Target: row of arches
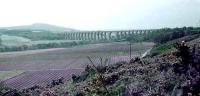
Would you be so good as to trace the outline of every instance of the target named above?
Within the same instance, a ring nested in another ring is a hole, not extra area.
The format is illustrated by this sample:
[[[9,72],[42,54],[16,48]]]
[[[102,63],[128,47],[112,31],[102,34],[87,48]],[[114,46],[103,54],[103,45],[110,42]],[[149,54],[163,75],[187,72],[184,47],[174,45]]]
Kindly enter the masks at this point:
[[[87,31],[71,32],[66,32],[62,34],[66,40],[107,40],[122,39],[132,35],[147,35],[153,32],[153,30],[130,30],[126,31]]]

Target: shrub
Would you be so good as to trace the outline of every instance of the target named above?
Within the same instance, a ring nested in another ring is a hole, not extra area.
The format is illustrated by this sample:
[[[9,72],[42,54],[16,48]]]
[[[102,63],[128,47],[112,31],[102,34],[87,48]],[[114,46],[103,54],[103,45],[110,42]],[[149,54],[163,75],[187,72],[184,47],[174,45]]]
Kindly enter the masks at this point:
[[[176,45],[177,50],[177,54],[176,54],[180,59],[180,64],[175,64],[174,68],[174,72],[180,74],[184,74],[187,78],[188,80],[184,82],[187,84],[181,84],[185,86],[182,86],[183,94],[184,95],[188,94],[189,93],[195,96],[198,96],[200,93],[200,77],[199,79],[200,75],[200,47],[196,45],[194,45],[190,47],[183,42],[181,43],[177,43],[177,47]]]

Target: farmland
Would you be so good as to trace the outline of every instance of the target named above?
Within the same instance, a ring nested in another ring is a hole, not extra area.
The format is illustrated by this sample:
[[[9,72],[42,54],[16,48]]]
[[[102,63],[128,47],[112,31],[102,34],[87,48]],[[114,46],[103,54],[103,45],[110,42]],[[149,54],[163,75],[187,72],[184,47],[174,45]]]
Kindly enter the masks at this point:
[[[32,41],[31,40],[23,37],[15,36],[4,35],[0,36],[0,37],[2,41],[2,45],[11,46],[18,46],[28,44]]]
[[[28,45],[26,46],[41,44],[56,43],[60,43],[71,42],[75,41],[74,42],[80,41],[78,40],[32,40],[24,37],[16,36],[3,35],[1,36],[0,37],[2,41],[2,45],[9,46],[17,46]]]
[[[12,88],[19,89],[21,89],[28,88],[33,86],[34,85],[40,84],[41,86],[45,86],[51,82],[52,80],[56,80],[62,77],[63,77],[65,81],[69,80],[71,79],[71,75],[73,74],[77,74],[77,75],[81,73],[82,71],[82,69],[70,69],[66,70],[53,70],[37,71],[27,71],[13,78],[7,79],[5,82],[5,84],[8,84],[6,85]]]
[[[15,76],[24,72],[24,71],[17,70],[13,70],[11,71],[0,71],[0,78],[1,80],[5,80]]]
[[[64,48],[73,47],[77,45],[80,45],[87,44],[90,42],[88,41],[72,40],[48,40],[44,39],[40,40],[32,40],[28,38],[19,36],[7,35],[1,35],[0,38],[0,52],[10,52],[17,51],[34,50],[41,49],[58,48]]]
[[[119,61],[125,61],[129,60],[129,47],[128,42],[117,42],[115,43],[107,43],[91,44],[73,47],[74,48],[61,48],[47,49],[35,50],[16,52],[8,52],[0,53],[0,70],[5,72],[6,71],[10,71],[15,70],[26,71],[20,75],[14,78],[8,77],[11,78],[6,81],[5,81],[8,85],[12,85],[15,87],[17,87],[12,84],[15,82],[21,83],[28,78],[31,80],[32,84],[38,83],[38,81],[32,78],[36,78],[41,81],[42,76],[38,76],[42,74],[46,76],[47,74],[47,78],[56,78],[54,74],[60,74],[68,70],[77,69],[81,69],[78,72],[82,69],[87,65],[90,64],[88,58],[87,60],[86,56],[90,56],[95,63],[96,64],[100,64],[99,57],[101,57],[105,60],[107,57],[109,60],[109,64],[113,64]],[[139,56],[140,54],[153,47],[154,43],[150,43],[144,42],[142,43],[136,43],[132,44],[132,57]],[[17,88],[23,88],[31,85],[29,85],[23,84],[25,85]],[[69,78],[69,76],[63,75],[63,77],[68,78]],[[0,78],[2,79],[9,78],[7,77],[3,77],[5,78]],[[49,79],[45,82],[50,81]]]
[[[117,56],[128,56],[129,54],[129,46],[127,42],[124,42],[120,43],[110,43],[96,44],[92,44],[74,47],[72,48],[60,48],[52,49],[34,50],[30,51],[14,52],[10,52],[0,53],[0,70],[4,70],[4,71],[16,69],[14,70],[36,70],[55,69],[77,68],[81,68],[85,65],[82,64],[87,64],[88,62],[86,56],[89,56],[93,58],[103,57],[104,58],[109,58]],[[153,44],[154,43],[135,43],[137,44],[132,44],[132,53],[135,57],[139,55],[139,53],[143,53],[148,49],[152,48]]]

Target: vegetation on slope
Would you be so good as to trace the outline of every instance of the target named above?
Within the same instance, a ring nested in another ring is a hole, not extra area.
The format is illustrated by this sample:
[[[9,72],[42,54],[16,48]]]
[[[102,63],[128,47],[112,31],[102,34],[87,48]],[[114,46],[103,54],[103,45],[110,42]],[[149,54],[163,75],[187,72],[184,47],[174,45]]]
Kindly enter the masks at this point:
[[[72,47],[78,45],[88,44],[90,42],[86,41],[78,41],[62,40],[41,40],[33,41],[27,38],[22,37],[18,36],[1,35],[0,38],[0,52],[18,51],[31,50],[41,49],[54,48]]]
[[[97,66],[97,69],[93,75],[94,76],[88,76],[84,74],[90,71],[86,71],[81,75],[73,78],[73,82],[68,85],[70,90],[66,90],[70,96],[99,96],[158,96],[156,95],[163,96],[185,96],[191,94],[195,96],[199,95],[200,91],[200,85],[199,87],[200,81],[199,75],[200,69],[199,65],[200,63],[200,58],[199,54],[200,52],[200,48],[199,44],[197,45],[193,45],[189,47],[184,43],[176,45],[176,51],[169,53],[153,57],[154,58],[148,58],[142,59],[136,58],[128,62],[120,62],[114,65],[101,66]],[[92,67],[86,68],[88,69],[90,68],[94,70],[96,68]]]
[[[178,96],[188,96],[186,95],[197,96],[200,92],[200,81],[199,77],[200,67],[199,68],[200,60],[200,55],[199,57],[200,49],[200,44],[187,46],[186,43],[176,44],[176,50],[172,52],[160,55],[155,56],[150,58],[149,57],[141,59],[139,58],[132,59],[130,62],[119,62],[113,65],[106,64],[106,60],[102,64],[98,66],[94,66],[95,62],[92,61],[94,64],[88,65],[85,70],[80,76],[72,75],[72,79],[69,83],[64,83],[61,79],[57,80],[53,80],[51,84],[45,87],[42,87],[38,85],[25,89],[21,91],[17,92],[23,96],[26,95],[32,95],[37,96],[41,95],[54,96]]]
[[[189,45],[190,43],[195,42],[192,40],[198,40],[196,39],[200,38],[200,34],[196,34],[194,35],[190,35],[186,36],[173,40],[169,41],[165,43],[159,43],[152,48],[152,50],[151,50],[149,55],[152,56],[158,55],[161,54],[169,53],[170,51],[174,51],[175,49],[175,47],[176,43],[184,41],[184,42],[188,42]]]

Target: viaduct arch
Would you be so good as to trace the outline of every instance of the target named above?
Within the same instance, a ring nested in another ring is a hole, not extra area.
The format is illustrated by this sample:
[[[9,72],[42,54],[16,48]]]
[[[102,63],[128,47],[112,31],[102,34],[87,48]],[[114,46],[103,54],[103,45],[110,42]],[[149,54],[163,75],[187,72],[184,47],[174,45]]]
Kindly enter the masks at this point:
[[[126,30],[110,31],[85,31],[69,32],[65,32],[60,35],[64,35],[64,39],[69,40],[113,40],[117,39],[120,40],[126,38],[130,36],[137,35],[149,35],[153,32],[157,32],[157,30],[152,29],[150,30]]]

